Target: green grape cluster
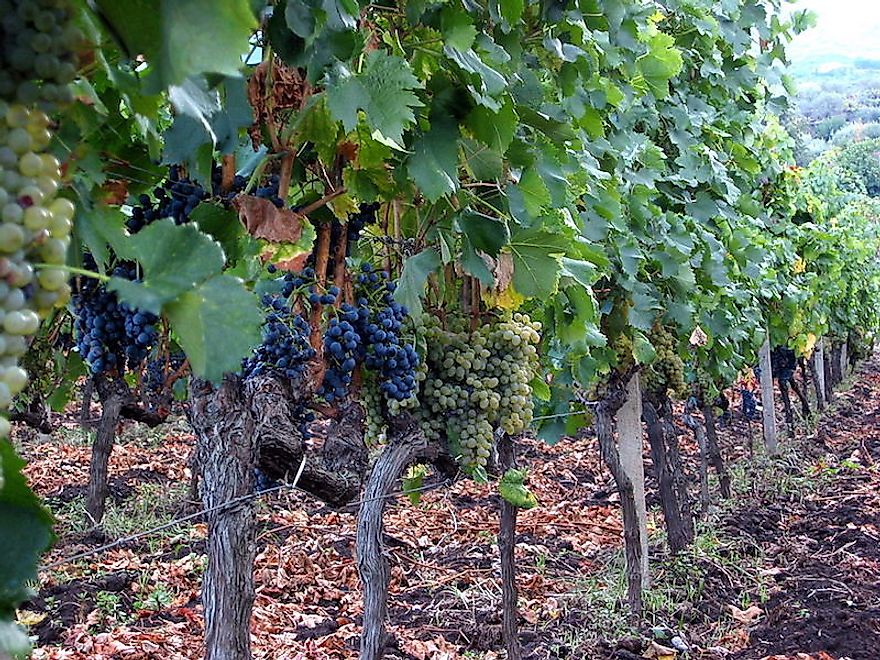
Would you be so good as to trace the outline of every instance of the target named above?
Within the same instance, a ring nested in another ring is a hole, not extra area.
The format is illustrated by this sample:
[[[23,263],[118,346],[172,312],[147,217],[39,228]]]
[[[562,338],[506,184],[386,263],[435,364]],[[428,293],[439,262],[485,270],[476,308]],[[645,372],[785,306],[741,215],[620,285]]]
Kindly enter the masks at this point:
[[[42,111],[0,101],[0,325],[0,410],[7,410],[13,399],[27,385],[27,374],[18,363],[28,346],[27,338],[37,332],[41,320],[53,307],[65,304],[70,298],[67,272],[63,269],[70,237],[75,206],[68,200],[56,197],[61,179],[60,163],[53,155],[44,152],[51,138],[48,118]],[[9,434],[9,422],[0,417],[0,438]]]
[[[418,416],[424,433],[431,439],[440,440],[445,435],[457,434],[463,463],[469,467],[485,466],[489,458],[496,428],[510,434],[522,433],[532,421],[533,403],[530,383],[537,373],[539,364],[537,346],[540,342],[540,325],[522,314],[515,314],[512,319],[484,326],[473,332],[462,329],[443,329],[436,318],[426,319],[425,334],[428,348],[425,362],[427,372],[419,398]]]
[[[0,84],[0,98],[29,105],[39,102],[68,102],[73,99],[69,85],[76,76],[75,52],[83,41],[83,34],[71,21],[72,16],[65,0],[0,0]]]
[[[360,402],[364,409],[365,415],[365,429],[364,440],[367,447],[373,448],[387,443],[387,426],[382,409],[382,394],[376,384],[371,379],[363,382],[360,392]]]
[[[686,395],[685,373],[685,365],[678,353],[676,338],[665,326],[657,324],[652,328],[648,338],[655,349],[657,355],[655,361],[642,371],[642,387],[649,392],[663,394],[670,392],[679,399]]]

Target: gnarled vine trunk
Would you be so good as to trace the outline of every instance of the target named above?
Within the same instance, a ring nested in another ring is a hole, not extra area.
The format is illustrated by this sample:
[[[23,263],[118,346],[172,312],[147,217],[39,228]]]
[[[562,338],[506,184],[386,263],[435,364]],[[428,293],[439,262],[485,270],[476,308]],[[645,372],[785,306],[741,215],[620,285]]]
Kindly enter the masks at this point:
[[[98,525],[102,521],[105,510],[108,491],[108,468],[125,395],[119,387],[115,387],[110,379],[98,375],[98,392],[102,407],[101,417],[97,427],[96,434],[92,447],[86,505],[87,512],[93,524]]]
[[[157,426],[166,420],[168,412],[159,413],[148,411],[139,406],[130,388],[122,376],[115,374],[100,374],[90,378],[101,403],[102,411],[92,448],[86,506],[87,511],[94,525],[100,524],[104,514],[108,492],[109,462],[115,440],[117,426],[122,418],[144,423],[151,427]]]
[[[700,466],[699,470],[700,482],[700,508],[702,518],[707,515],[710,502],[708,482],[709,451],[706,430],[702,422],[694,414],[696,407],[690,401],[685,405],[684,418],[685,424],[692,431],[700,452]]]
[[[357,566],[362,585],[364,606],[361,646],[361,660],[377,660],[383,657],[386,645],[387,596],[389,577],[389,570],[383,547],[383,514],[391,492],[405,468],[427,449],[428,444],[426,438],[414,425],[394,433],[391,441],[376,461],[368,478],[358,516],[356,540]]]
[[[726,467],[720,447],[717,431],[716,419],[713,405],[704,403],[702,410],[705,424],[709,458],[718,476],[721,494],[723,498],[728,499],[732,496],[731,487],[731,479]]]
[[[810,361],[810,369],[817,402],[817,408],[819,412],[825,409],[827,399],[826,396],[823,339],[816,342],[812,357]]]
[[[252,657],[250,646],[250,621],[254,597],[253,565],[256,554],[254,503],[250,497],[254,488],[254,473],[257,457],[253,418],[244,396],[242,384],[237,376],[227,376],[218,387],[194,378],[190,384],[190,422],[197,436],[199,461],[201,469],[200,491],[203,505],[207,511],[208,535],[207,549],[208,563],[203,581],[202,600],[204,608],[206,660],[248,660]]]
[[[501,567],[502,589],[502,636],[508,660],[522,660],[522,651],[518,634],[517,618],[518,614],[518,593],[516,583],[516,571],[515,558],[517,507],[502,497],[498,543]],[[499,464],[502,474],[516,467],[515,439],[504,433],[498,443]]]
[[[692,543],[694,536],[694,526],[680,454],[677,437],[667,418],[661,416],[660,412],[664,412],[662,403],[652,400],[647,396],[643,396],[642,407],[642,417],[647,426],[647,434],[657,479],[661,503],[667,530],[667,536],[670,552],[676,554]]]

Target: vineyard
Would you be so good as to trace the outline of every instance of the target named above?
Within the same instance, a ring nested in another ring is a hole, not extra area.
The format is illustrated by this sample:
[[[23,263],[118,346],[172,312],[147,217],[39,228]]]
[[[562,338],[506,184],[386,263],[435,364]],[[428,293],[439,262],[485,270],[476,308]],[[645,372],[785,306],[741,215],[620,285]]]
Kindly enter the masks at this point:
[[[0,0],[0,660],[11,658],[408,658],[696,658],[866,660],[880,657],[877,603],[880,363],[873,354],[880,323],[880,203],[874,141],[830,149],[801,166],[785,118],[793,99],[785,46],[816,19],[777,0],[388,0],[158,0]]]

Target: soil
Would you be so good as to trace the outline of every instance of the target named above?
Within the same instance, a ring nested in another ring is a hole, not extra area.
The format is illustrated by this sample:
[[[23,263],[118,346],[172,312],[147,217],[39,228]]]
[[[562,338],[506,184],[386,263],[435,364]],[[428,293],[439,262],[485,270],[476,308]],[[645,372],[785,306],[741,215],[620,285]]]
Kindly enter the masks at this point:
[[[622,634],[627,622],[622,607],[611,614],[584,605],[585,582],[620,554],[621,526],[613,480],[600,465],[595,439],[588,434],[553,445],[525,440],[519,457],[541,506],[519,515],[517,548],[521,643],[529,660],[641,658],[660,623],[688,641],[691,658],[718,660],[880,660],[880,357],[861,365],[852,388],[835,396],[834,407],[810,433],[798,425],[783,443],[791,449],[740,483],[733,502],[715,504],[712,521],[722,544],[711,553],[695,552],[684,570],[668,557],[660,537],[651,547],[652,566],[661,577],[683,570],[682,579],[703,584],[696,598],[673,589],[670,608],[653,612],[653,619]],[[36,659],[135,658],[182,660],[203,656],[199,589],[205,549],[205,524],[195,521],[187,527],[99,553],[87,560],[42,573],[39,595],[22,609],[45,617],[28,631],[38,639]],[[424,494],[417,508],[401,496],[386,514],[386,544],[391,566],[389,659],[502,658],[497,546],[498,498],[489,486],[464,481]],[[354,511],[334,511],[296,492],[268,496],[260,502],[255,604],[252,631],[255,658],[356,659],[361,609],[354,554]],[[139,483],[171,484],[183,480],[192,443],[190,436],[172,435],[157,447],[116,446],[111,463],[111,496],[120,500],[133,496]],[[24,442],[33,487],[58,511],[84,494],[89,448]],[[743,419],[736,398],[728,422],[719,428],[722,449],[731,464],[749,465],[749,437],[760,443],[760,427]],[[59,542],[46,559],[47,564],[112,541],[98,529],[88,534],[65,534],[63,518]],[[134,603],[158,588],[166,590],[171,602],[154,613],[138,610]],[[696,448],[689,434],[682,429],[681,448],[696,493]],[[118,613],[98,617],[96,612],[100,592],[118,595]],[[731,617],[731,605],[742,609],[755,604],[761,613],[747,623]],[[646,451],[649,502],[656,502],[650,459]],[[752,568],[740,572],[724,560],[733,555]],[[614,631],[600,628],[616,616]],[[662,517],[655,511],[653,520],[662,531]]]

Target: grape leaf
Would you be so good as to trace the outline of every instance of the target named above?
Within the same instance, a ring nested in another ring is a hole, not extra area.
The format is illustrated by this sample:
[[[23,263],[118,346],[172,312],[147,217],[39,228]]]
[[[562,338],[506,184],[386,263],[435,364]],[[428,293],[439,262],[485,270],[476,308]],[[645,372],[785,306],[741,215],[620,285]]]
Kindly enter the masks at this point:
[[[263,316],[256,296],[245,288],[240,279],[227,275],[217,275],[183,294],[166,306],[166,313],[195,373],[200,377],[216,383],[220,381],[224,374],[240,371],[241,362],[260,341]]]
[[[123,300],[136,308],[160,315],[163,306],[221,271],[226,260],[221,245],[192,225],[176,225],[172,219],[164,219],[151,224],[130,238],[118,252],[121,256],[138,261],[144,272],[142,282],[134,282],[118,277],[111,278],[108,288],[118,293]]]
[[[415,120],[413,109],[423,105],[414,92],[421,87],[421,83],[413,74],[406,61],[399,57],[377,50],[367,54],[362,73],[355,75],[341,68],[328,83],[326,90],[328,106],[334,118],[341,121],[346,131],[354,130],[358,122],[358,110],[363,110],[369,127],[399,147],[403,141],[403,133]]]
[[[548,299],[556,292],[561,268],[561,258],[565,252],[568,241],[562,236],[556,235],[540,229],[525,229],[515,233],[511,238],[509,249],[513,257],[514,268],[513,283],[517,291],[524,296]]]
[[[538,503],[536,497],[525,485],[525,481],[527,474],[527,470],[508,469],[499,482],[499,492],[504,500],[519,508],[526,509],[534,508]]]
[[[405,262],[394,297],[400,303],[406,306],[413,317],[419,316],[422,311],[421,297],[424,292],[428,275],[440,267],[442,262],[439,253],[433,249],[427,249],[414,256],[409,257]]]
[[[132,0],[122,3],[111,0],[95,0],[102,16],[113,29],[114,33],[121,41],[131,58],[142,54],[150,65],[145,80],[145,89],[150,93],[156,93],[184,81],[187,77],[204,73],[238,75],[241,67],[241,55],[247,51],[249,38],[258,25],[248,0],[226,0],[219,2],[212,0]]]
[[[450,121],[433,121],[429,131],[420,135],[413,144],[412,153],[407,162],[407,168],[410,176],[426,198],[432,202],[458,189],[458,127]]]
[[[510,241],[510,232],[506,222],[502,219],[485,215],[469,209],[464,209],[456,218],[457,227],[469,240],[473,247],[493,257]]]
[[[53,540],[51,515],[41,506],[39,500],[29,488],[21,470],[25,463],[19,458],[8,440],[0,438],[0,528],[3,532],[0,536],[0,615],[5,614],[30,595],[26,583],[37,579],[37,564],[40,554],[46,550]]]

